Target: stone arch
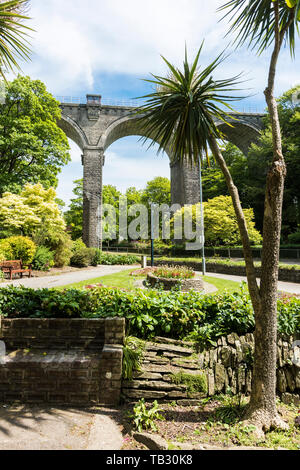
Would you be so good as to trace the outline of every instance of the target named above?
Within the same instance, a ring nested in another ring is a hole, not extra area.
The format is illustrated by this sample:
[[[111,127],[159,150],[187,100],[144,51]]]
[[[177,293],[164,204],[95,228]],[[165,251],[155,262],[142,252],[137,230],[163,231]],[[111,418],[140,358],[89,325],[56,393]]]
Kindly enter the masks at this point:
[[[60,120],[58,121],[58,125],[60,129],[64,131],[68,138],[69,138],[73,141],[79,146],[82,151],[87,145],[88,147],[88,141],[84,132],[81,128],[74,120],[69,117],[65,115],[62,115]]]
[[[220,122],[216,125],[221,131],[227,140],[235,145],[247,156],[251,144],[257,142],[259,138],[262,130],[253,125],[248,122],[241,120],[238,121],[231,121],[232,128],[226,124]]]
[[[151,135],[145,135],[140,124],[139,125],[138,119],[134,117],[126,116],[115,121],[108,127],[101,137],[97,147],[103,148],[105,152],[108,147],[118,140],[125,137],[132,136],[137,136],[151,138]],[[169,158],[171,158],[171,153],[169,149],[164,149]]]

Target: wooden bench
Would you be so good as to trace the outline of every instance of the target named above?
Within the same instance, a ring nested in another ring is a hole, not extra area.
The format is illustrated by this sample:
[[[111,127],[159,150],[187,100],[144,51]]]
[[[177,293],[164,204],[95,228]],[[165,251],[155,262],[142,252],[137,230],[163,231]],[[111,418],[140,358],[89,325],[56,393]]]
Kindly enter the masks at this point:
[[[23,265],[22,260],[14,260],[10,261],[2,261],[0,265],[0,268],[4,274],[8,272],[10,280],[12,280],[14,274],[20,274],[21,279],[25,273],[28,274],[29,278],[31,277],[32,269],[31,265],[26,269],[23,268]]]

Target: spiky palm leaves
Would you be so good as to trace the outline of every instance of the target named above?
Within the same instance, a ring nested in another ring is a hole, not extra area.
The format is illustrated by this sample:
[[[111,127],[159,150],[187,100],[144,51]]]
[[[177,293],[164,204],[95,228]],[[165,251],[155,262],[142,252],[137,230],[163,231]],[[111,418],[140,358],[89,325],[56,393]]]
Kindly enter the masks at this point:
[[[239,46],[246,43],[258,49],[260,54],[269,46],[274,43],[276,30],[276,10],[278,11],[279,21],[279,25],[282,41],[286,39],[293,56],[295,49],[295,36],[299,32],[298,21],[300,21],[300,0],[231,0],[218,9],[221,11],[226,11],[225,17],[231,24],[229,32],[237,33],[236,41]]]
[[[9,71],[10,70],[19,69],[18,59],[28,60],[30,52],[28,41],[26,37],[30,28],[23,24],[23,21],[29,19],[26,15],[26,11],[29,3],[28,0],[14,0],[10,1],[2,1],[0,4],[0,74],[4,77],[5,70]]]
[[[192,65],[189,64],[186,52],[182,71],[171,64],[163,57],[169,71],[166,77],[162,77],[154,75],[152,80],[145,80],[155,86],[155,92],[142,97],[146,102],[138,108],[138,113],[145,115],[140,118],[145,135],[151,138],[150,146],[157,142],[160,150],[169,149],[175,160],[183,160],[197,161],[204,151],[207,155],[210,139],[214,138],[218,139],[222,137],[217,125],[217,121],[230,124],[228,122],[229,113],[232,109],[229,103],[241,98],[232,96],[231,93],[236,90],[235,86],[239,83],[240,75],[227,79],[215,80],[212,75],[225,58],[224,54],[219,55],[211,64],[202,69],[198,66],[203,44],[202,44]]]

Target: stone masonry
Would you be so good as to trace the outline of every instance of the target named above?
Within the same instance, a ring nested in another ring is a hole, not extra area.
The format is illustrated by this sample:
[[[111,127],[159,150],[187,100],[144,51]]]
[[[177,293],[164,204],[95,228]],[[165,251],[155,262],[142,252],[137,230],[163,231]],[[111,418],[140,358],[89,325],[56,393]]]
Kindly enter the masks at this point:
[[[43,403],[59,405],[75,405],[86,406],[95,404],[110,405],[115,405],[119,402],[121,387],[123,348],[123,344],[125,332],[125,319],[114,318],[114,319],[1,319],[0,330],[0,340],[5,342],[7,353],[3,361],[0,357],[0,402]]]
[[[136,401],[143,397],[148,401],[158,400],[164,402],[170,402],[174,401],[183,406],[197,405],[202,398],[225,392],[230,389],[233,394],[240,394],[249,395],[251,391],[252,372],[254,345],[254,336],[250,334],[240,337],[234,333],[218,340],[217,346],[197,354],[193,344],[164,338],[156,338],[154,343],[146,342],[141,371],[135,371],[132,381],[124,381],[122,385],[122,395],[126,401]],[[283,402],[300,404],[300,354],[298,354],[298,367],[294,362],[294,357],[300,352],[300,348],[293,348],[295,337],[287,337],[278,340],[277,368],[277,392]],[[206,389],[199,392],[189,393],[187,385],[172,382],[172,375],[182,373],[195,376],[202,375],[206,380]]]
[[[104,153],[112,143],[121,138],[132,135],[145,136],[137,120],[133,115],[134,108],[118,106],[102,106],[100,101],[89,101],[85,104],[61,104],[62,116],[58,126],[80,147],[83,153],[82,161],[84,168],[84,208],[83,223],[84,231],[83,235],[84,241],[88,246],[96,247],[100,244],[101,230],[102,180],[102,171],[105,160]],[[175,163],[170,150],[165,149],[170,159],[171,175],[171,185],[172,203],[181,205],[198,203],[200,199],[199,176],[199,169],[197,165]],[[246,114],[234,115],[231,123],[233,127],[226,126],[221,122],[216,123],[220,128],[227,139],[235,144],[246,154],[252,142],[256,141],[262,128],[262,114]]]

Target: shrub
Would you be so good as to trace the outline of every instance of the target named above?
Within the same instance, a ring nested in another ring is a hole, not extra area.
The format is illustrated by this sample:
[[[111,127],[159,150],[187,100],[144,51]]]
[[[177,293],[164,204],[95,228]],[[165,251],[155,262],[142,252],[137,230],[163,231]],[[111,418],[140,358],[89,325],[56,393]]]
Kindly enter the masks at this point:
[[[85,244],[82,240],[83,239],[78,239],[74,241],[73,242],[72,247],[72,251],[73,253],[81,249],[86,248],[87,248]]]
[[[0,249],[4,254],[5,258],[8,260],[22,260],[23,264],[27,265],[31,263],[34,257],[36,250],[36,246],[34,242],[30,238],[19,236],[14,236],[16,237],[11,237],[0,241]]]
[[[77,267],[81,268],[86,267],[92,265],[95,258],[95,251],[93,248],[81,247],[83,248],[78,248],[73,254],[71,258],[71,265]]]
[[[291,233],[288,237],[288,240],[290,244],[300,244],[300,231],[297,232],[292,234]]]
[[[131,265],[136,264],[140,262],[140,257],[132,255],[125,255],[106,253],[100,251],[98,252],[97,253],[97,259],[98,263],[96,264],[107,265]]]
[[[92,302],[88,292],[74,289],[70,289],[62,292],[55,289],[38,289],[36,290],[23,287],[14,287],[10,286],[0,290],[0,316],[12,318],[78,318],[85,316],[91,315],[92,309]]]
[[[150,339],[155,336],[166,336],[171,338],[182,339],[189,337],[198,342],[200,346],[212,345],[221,336],[225,336],[231,333],[242,335],[254,332],[254,316],[250,298],[247,294],[239,292],[214,296],[204,295],[198,292],[166,292],[151,290],[124,291],[117,289],[99,287],[92,289],[79,290],[75,289],[60,291],[53,289],[41,289],[35,290],[22,287],[5,287],[0,290],[0,316],[13,318],[17,317],[30,318],[94,318],[125,317],[127,326],[127,334],[143,339]],[[283,335],[292,335],[300,331],[300,299],[289,299],[278,300],[278,332]]]
[[[54,262],[55,266],[59,267],[63,267],[69,265],[72,254],[72,241],[70,235],[63,231],[40,230],[35,236],[35,242],[39,245],[45,246],[54,252]]]
[[[5,250],[0,249],[0,262],[5,260],[6,258],[4,251]]]
[[[37,249],[32,263],[33,269],[40,271],[48,271],[54,264],[54,253],[48,248],[44,246],[39,246]]]

